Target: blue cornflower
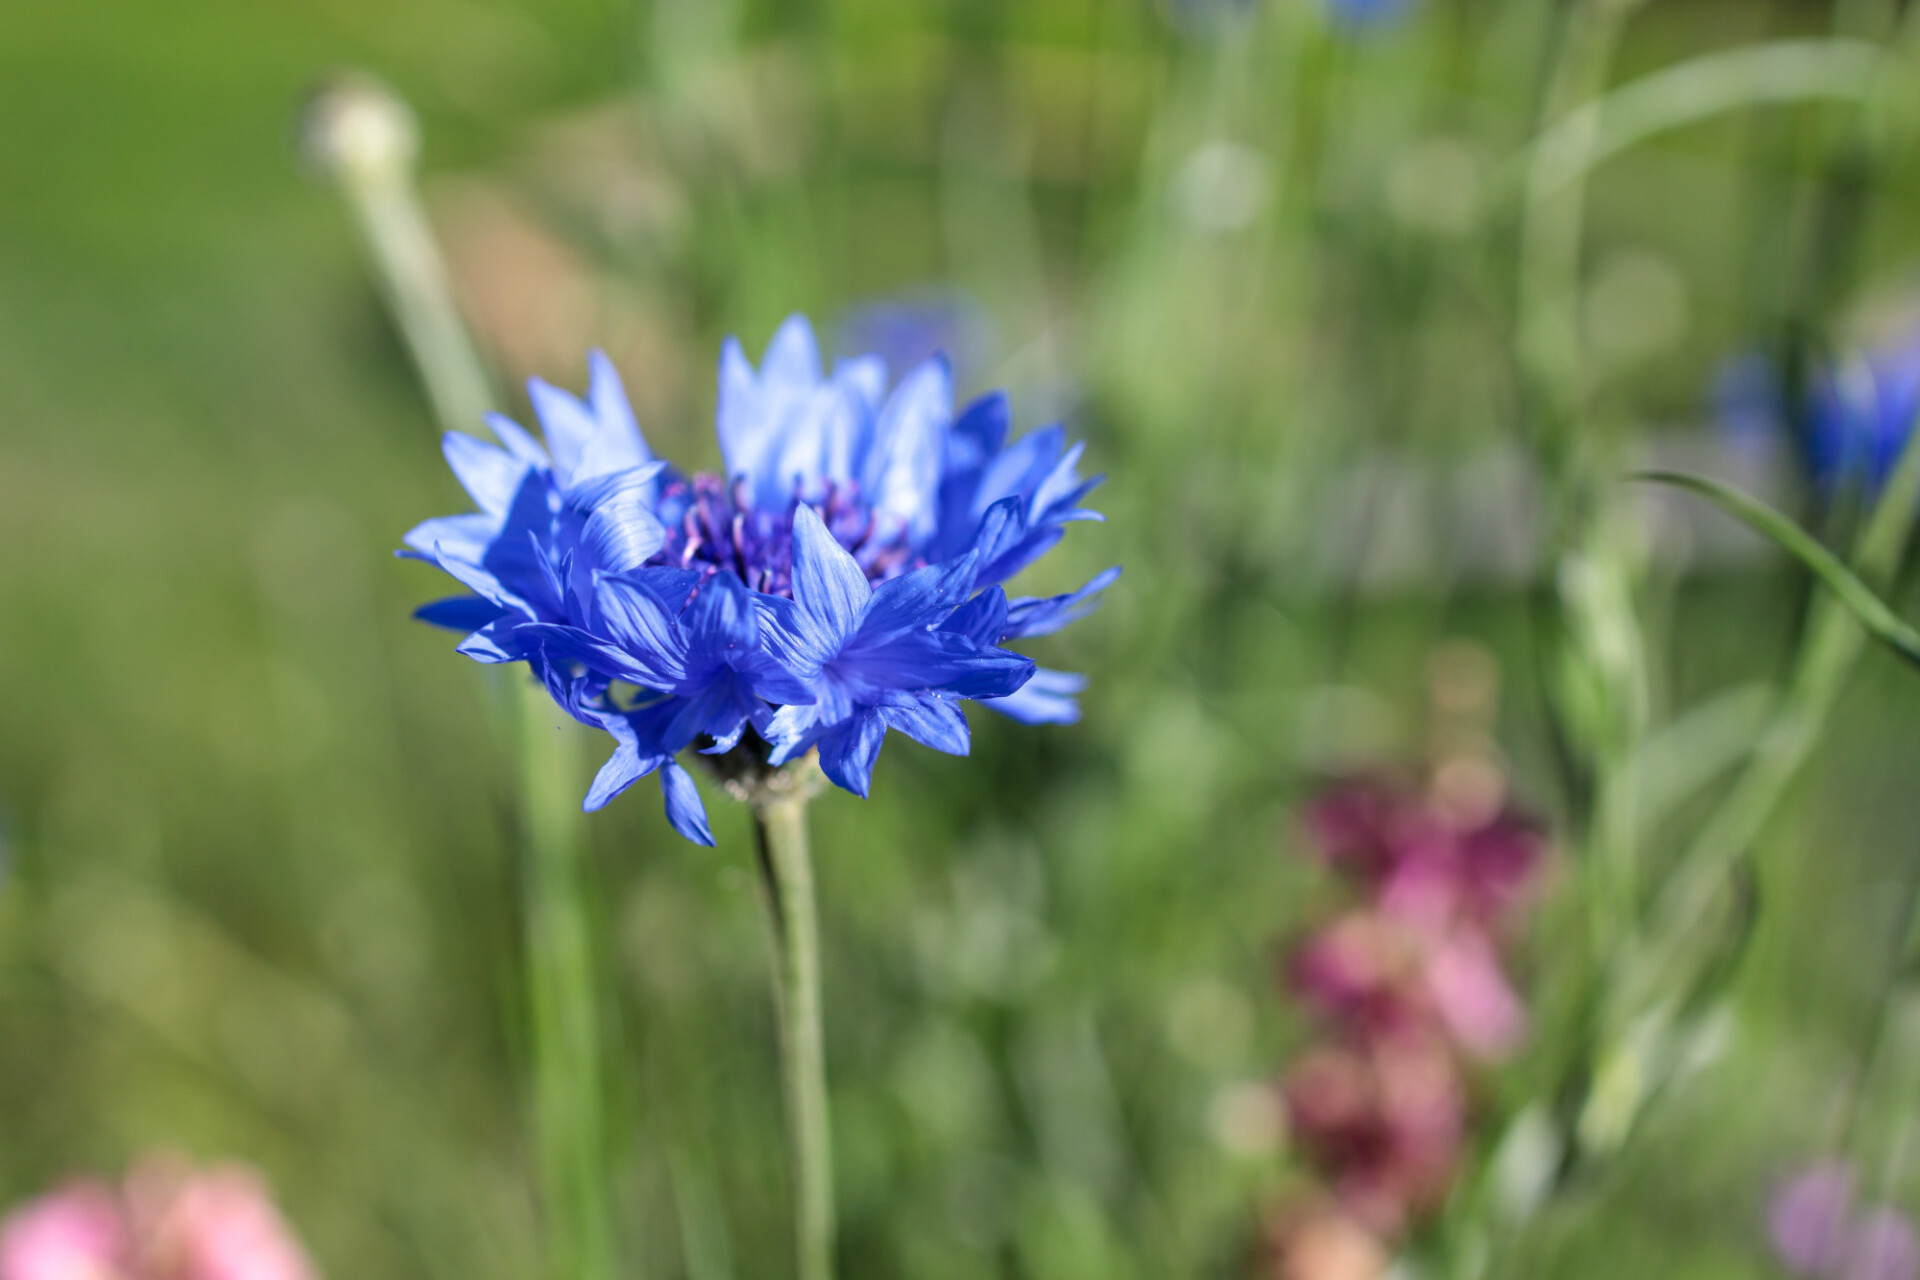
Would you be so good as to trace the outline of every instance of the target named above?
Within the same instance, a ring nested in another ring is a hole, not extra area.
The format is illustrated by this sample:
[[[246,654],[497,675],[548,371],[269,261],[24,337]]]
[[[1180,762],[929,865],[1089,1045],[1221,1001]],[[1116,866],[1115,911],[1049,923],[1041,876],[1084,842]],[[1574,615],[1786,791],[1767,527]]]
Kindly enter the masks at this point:
[[[1073,721],[1082,677],[1038,669],[1004,642],[1053,632],[1092,608],[1118,568],[1063,596],[1009,599],[1001,584],[1048,550],[1074,521],[1101,518],[1078,504],[1099,481],[1078,476],[1080,451],[1056,424],[1009,443],[1007,398],[992,393],[955,415],[946,361],[925,360],[889,390],[886,363],[870,355],[823,370],[811,327],[796,315],[777,331],[757,370],[731,339],[721,355],[717,425],[726,474],[684,476],[652,458],[610,362],[595,352],[584,402],[535,379],[529,386],[546,447],[505,417],[488,419],[502,447],[450,432],[446,457],[480,511],[428,521],[407,534],[405,554],[435,562],[473,592],[421,608],[422,619],[469,633],[458,649],[481,662],[528,662],[562,708],[615,737],[616,749],[585,798],[594,810],[642,777],[658,773],[671,823],[689,840],[713,843],[696,787],[675,757],[690,746],[717,758],[729,777],[766,772],[817,748],[823,772],[839,786],[864,797],[887,729],[956,755],[970,744],[959,702],[971,698],[1025,723]]]
[[[1810,468],[1823,483],[1857,483],[1876,490],[1889,476],[1912,430],[1920,403],[1920,333],[1853,359],[1815,380],[1810,395],[1807,449]]]
[[[1853,487],[1875,492],[1888,478],[1920,414],[1920,331],[1814,371],[1805,393],[1803,421],[1797,444],[1811,478],[1823,493]],[[1793,434],[1788,395],[1778,369],[1765,356],[1750,352],[1727,361],[1716,378],[1713,393],[1718,417],[1737,440]]]

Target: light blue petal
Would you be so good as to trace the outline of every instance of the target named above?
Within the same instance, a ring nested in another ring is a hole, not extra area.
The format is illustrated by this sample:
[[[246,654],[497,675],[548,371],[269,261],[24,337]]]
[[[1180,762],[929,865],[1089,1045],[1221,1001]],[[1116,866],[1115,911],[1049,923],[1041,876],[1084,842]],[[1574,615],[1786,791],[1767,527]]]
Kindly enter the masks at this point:
[[[982,706],[1025,724],[1072,724],[1080,718],[1080,710],[1074,696],[1084,689],[1087,682],[1083,675],[1038,668],[1030,680],[1016,692],[1006,697],[980,700]]]
[[[442,436],[443,453],[457,480],[483,511],[495,517],[506,513],[529,465],[502,449],[463,432],[449,431]]]
[[[598,506],[589,518],[581,533],[580,550],[583,559],[578,571],[591,572],[622,573],[638,569],[661,550],[665,540],[665,532],[649,505],[630,498]]]
[[[911,541],[919,543],[931,535],[938,524],[938,486],[946,445],[945,436],[952,419],[951,375],[943,357],[924,362],[903,380],[885,404],[875,425],[872,450],[863,469],[861,485],[883,529],[905,529]]]
[[[667,816],[675,831],[691,842],[709,847],[715,843],[697,787],[689,773],[675,762],[667,760],[660,771],[660,780]]]
[[[1020,598],[1008,605],[1004,633],[995,640],[1052,634],[1098,607],[1098,596],[1122,575],[1120,566],[1113,566],[1099,574],[1074,592],[1048,598]]]
[[[468,513],[429,519],[414,527],[403,536],[403,544],[427,559],[433,559],[438,548],[440,554],[475,565],[479,564],[492,540],[499,535],[503,522],[501,517],[482,513]]]
[[[589,408],[574,396],[536,377],[528,379],[528,394],[541,425],[556,481],[563,490],[573,485],[589,445],[596,433],[596,423]]]
[[[603,352],[594,349],[589,355],[590,378],[587,405],[593,428],[570,478],[571,484],[645,465],[653,460],[615,367]]]
[[[523,427],[501,413],[490,413],[485,416],[485,422],[496,438],[513,456],[526,464],[543,468],[550,468],[550,460],[546,452]]]
[[[729,476],[748,476],[757,494],[770,501],[778,499],[778,471],[784,461],[785,440],[803,419],[822,384],[818,346],[804,317],[795,314],[781,325],[768,347],[757,375],[736,340],[729,338],[722,349],[716,422],[721,450]],[[815,437],[795,446],[804,453],[804,445],[820,443]]]

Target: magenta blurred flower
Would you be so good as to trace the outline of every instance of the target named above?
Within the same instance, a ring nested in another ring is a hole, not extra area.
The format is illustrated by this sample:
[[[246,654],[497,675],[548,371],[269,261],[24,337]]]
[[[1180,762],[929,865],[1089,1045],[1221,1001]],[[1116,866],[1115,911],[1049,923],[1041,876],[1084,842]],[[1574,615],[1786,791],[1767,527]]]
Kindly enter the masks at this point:
[[[1448,1049],[1433,1037],[1411,1034],[1312,1049],[1290,1069],[1281,1088],[1296,1139],[1329,1174],[1331,1190],[1344,1211],[1377,1235],[1390,1238],[1404,1231],[1413,1215],[1436,1208],[1444,1199],[1457,1169],[1464,1135],[1466,1108],[1464,1088]]]
[[[73,1182],[13,1210],[0,1224],[0,1280],[123,1280],[131,1246],[120,1204],[111,1189],[95,1181]]]
[[[1305,821],[1313,843],[1329,866],[1350,875],[1374,891],[1383,907],[1410,917],[1435,922],[1459,915],[1488,924],[1523,901],[1543,862],[1546,845],[1538,826],[1515,809],[1502,809],[1485,820],[1462,822],[1410,787],[1380,778],[1338,784],[1309,805]]]
[[[1524,900],[1544,861],[1545,841],[1535,825],[1508,808],[1471,819],[1404,784],[1369,779],[1335,786],[1306,808],[1305,822],[1319,856],[1358,885],[1362,901],[1308,936],[1290,956],[1286,975],[1289,987],[1329,1023],[1330,1037],[1297,1060],[1280,1086],[1296,1136],[1342,1214],[1382,1240],[1392,1240],[1443,1202],[1455,1179],[1466,1140],[1468,1115],[1465,1059],[1498,1060],[1516,1051],[1527,1030],[1526,1006],[1505,973],[1498,941],[1499,926]]]
[[[98,1182],[78,1182],[26,1204],[0,1224],[0,1280],[318,1280],[316,1271],[257,1175],[242,1166],[224,1165],[201,1171],[171,1157],[154,1157],[139,1164],[120,1191]]]

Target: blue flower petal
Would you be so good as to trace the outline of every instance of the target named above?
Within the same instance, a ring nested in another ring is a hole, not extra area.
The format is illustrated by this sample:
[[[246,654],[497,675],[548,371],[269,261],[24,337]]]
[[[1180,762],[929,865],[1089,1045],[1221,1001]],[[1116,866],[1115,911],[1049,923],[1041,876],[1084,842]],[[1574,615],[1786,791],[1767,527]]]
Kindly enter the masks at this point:
[[[825,736],[820,742],[820,765],[826,776],[837,785],[861,798],[868,797],[872,773],[887,727],[876,709],[863,707],[846,723]]]
[[[891,703],[880,707],[881,718],[888,726],[931,748],[951,755],[964,756],[970,753],[970,735],[966,719],[955,703],[935,695],[919,695],[900,703]]]
[[[910,539],[919,543],[936,530],[939,478],[945,451],[945,436],[952,417],[951,375],[945,360],[937,357],[922,364],[901,382],[883,408],[875,428],[873,448],[861,475],[862,488],[883,528],[906,528]]]
[[[616,750],[598,772],[585,798],[583,808],[588,812],[596,812],[635,782],[653,772],[668,760],[665,756],[649,748],[643,748],[634,729],[623,717],[610,716],[603,726],[616,739]]]
[[[984,646],[996,645],[1005,637],[1009,613],[1008,600],[1002,587],[994,586],[978,594],[948,617],[941,625],[940,630],[959,633]]]
[[[497,516],[505,514],[530,465],[502,449],[463,432],[449,431],[442,436],[443,455],[458,481],[483,512]]]
[[[507,611],[491,601],[477,595],[462,595],[431,602],[416,609],[413,614],[414,618],[442,628],[464,632],[476,631],[501,618]]]
[[[669,759],[662,765],[660,782],[668,818],[675,831],[691,842],[709,847],[715,843],[697,787],[687,771]]]
[[[849,642],[850,647],[870,646],[899,634],[936,627],[966,600],[973,588],[974,558],[971,554],[946,565],[927,566],[889,580],[874,589],[862,611],[855,635]]]
[[[1030,680],[1014,693],[1001,698],[981,700],[981,705],[1022,723],[1031,724],[1068,724],[1076,722],[1080,716],[1079,707],[1073,696],[1085,690],[1086,678],[1082,675],[1038,668]]]
[[[545,469],[550,468],[551,462],[547,453],[531,435],[515,421],[500,413],[488,413],[484,420],[494,435],[512,456],[529,465]]]
[[[844,651],[833,668],[874,689],[907,690],[944,690],[967,698],[1006,697],[1026,682],[1035,667],[1031,659],[1008,650],[978,645],[967,637],[950,632],[920,632],[898,636],[877,648]]]
[[[1113,566],[1096,576],[1076,591],[1048,598],[1022,598],[1014,600],[1007,608],[1006,628],[1000,639],[1052,634],[1098,607],[1098,596],[1121,576],[1120,566]]]
[[[802,505],[795,510],[793,533],[793,592],[801,628],[799,638],[812,650],[827,654],[838,648],[853,631],[873,591],[857,561],[833,538],[812,508]]]
[[[414,527],[403,536],[402,543],[415,554],[411,557],[434,561],[437,549],[448,557],[476,566],[484,555],[487,547],[500,532],[502,518],[478,512],[430,519]]]
[[[473,631],[456,648],[456,652],[483,663],[493,664],[525,660],[529,655],[530,638],[521,632],[527,624],[513,615],[509,614],[494,622]]]
[[[615,367],[603,352],[596,349],[589,353],[589,387],[586,408],[592,418],[594,427],[582,449],[569,483],[577,485],[584,480],[644,466],[653,460]]]

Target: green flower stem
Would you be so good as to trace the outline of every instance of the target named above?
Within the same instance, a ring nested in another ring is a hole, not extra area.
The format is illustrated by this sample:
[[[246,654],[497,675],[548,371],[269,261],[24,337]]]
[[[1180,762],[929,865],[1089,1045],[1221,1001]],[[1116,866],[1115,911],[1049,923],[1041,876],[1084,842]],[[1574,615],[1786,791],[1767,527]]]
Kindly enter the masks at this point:
[[[1624,975],[1623,990],[1642,996],[1642,989],[1675,978],[1672,951],[1696,936],[1722,895],[1730,867],[1747,855],[1808,760],[1832,710],[1870,639],[1867,631],[1844,602],[1823,590],[1814,600],[1806,634],[1783,700],[1734,786],[1699,833],[1651,906],[1649,935],[1655,947]],[[1920,494],[1920,431],[1910,432],[1894,472],[1855,543],[1852,560],[1855,573],[1867,587],[1880,592],[1892,580],[1912,533]]]
[[[577,735],[537,682],[521,679],[512,706],[519,769],[525,903],[527,992],[532,1043],[532,1119],[551,1274],[556,1280],[609,1280],[616,1273],[609,1154],[606,1143],[599,1018],[602,1005],[593,954],[586,830],[578,799],[580,764]],[[310,158],[337,182],[353,212],[377,278],[443,429],[471,431],[498,403],[483,363],[454,304],[445,267],[419,202],[414,170],[418,144],[414,122],[405,105],[377,84],[345,80],[318,93],[306,113],[306,140]]]
[[[611,1280],[615,1272],[601,1071],[600,1014],[589,904],[592,896],[585,833],[577,799],[581,769],[579,739],[540,683],[525,679],[517,684],[520,768],[525,841],[524,876],[528,990],[533,1062],[533,1121],[554,1274],[571,1280]]]
[[[799,1280],[832,1280],[835,1231],[831,1142],[822,1030],[820,961],[816,903],[806,827],[805,794],[770,795],[754,802],[759,861],[774,939],[775,989],[791,1145]]]

